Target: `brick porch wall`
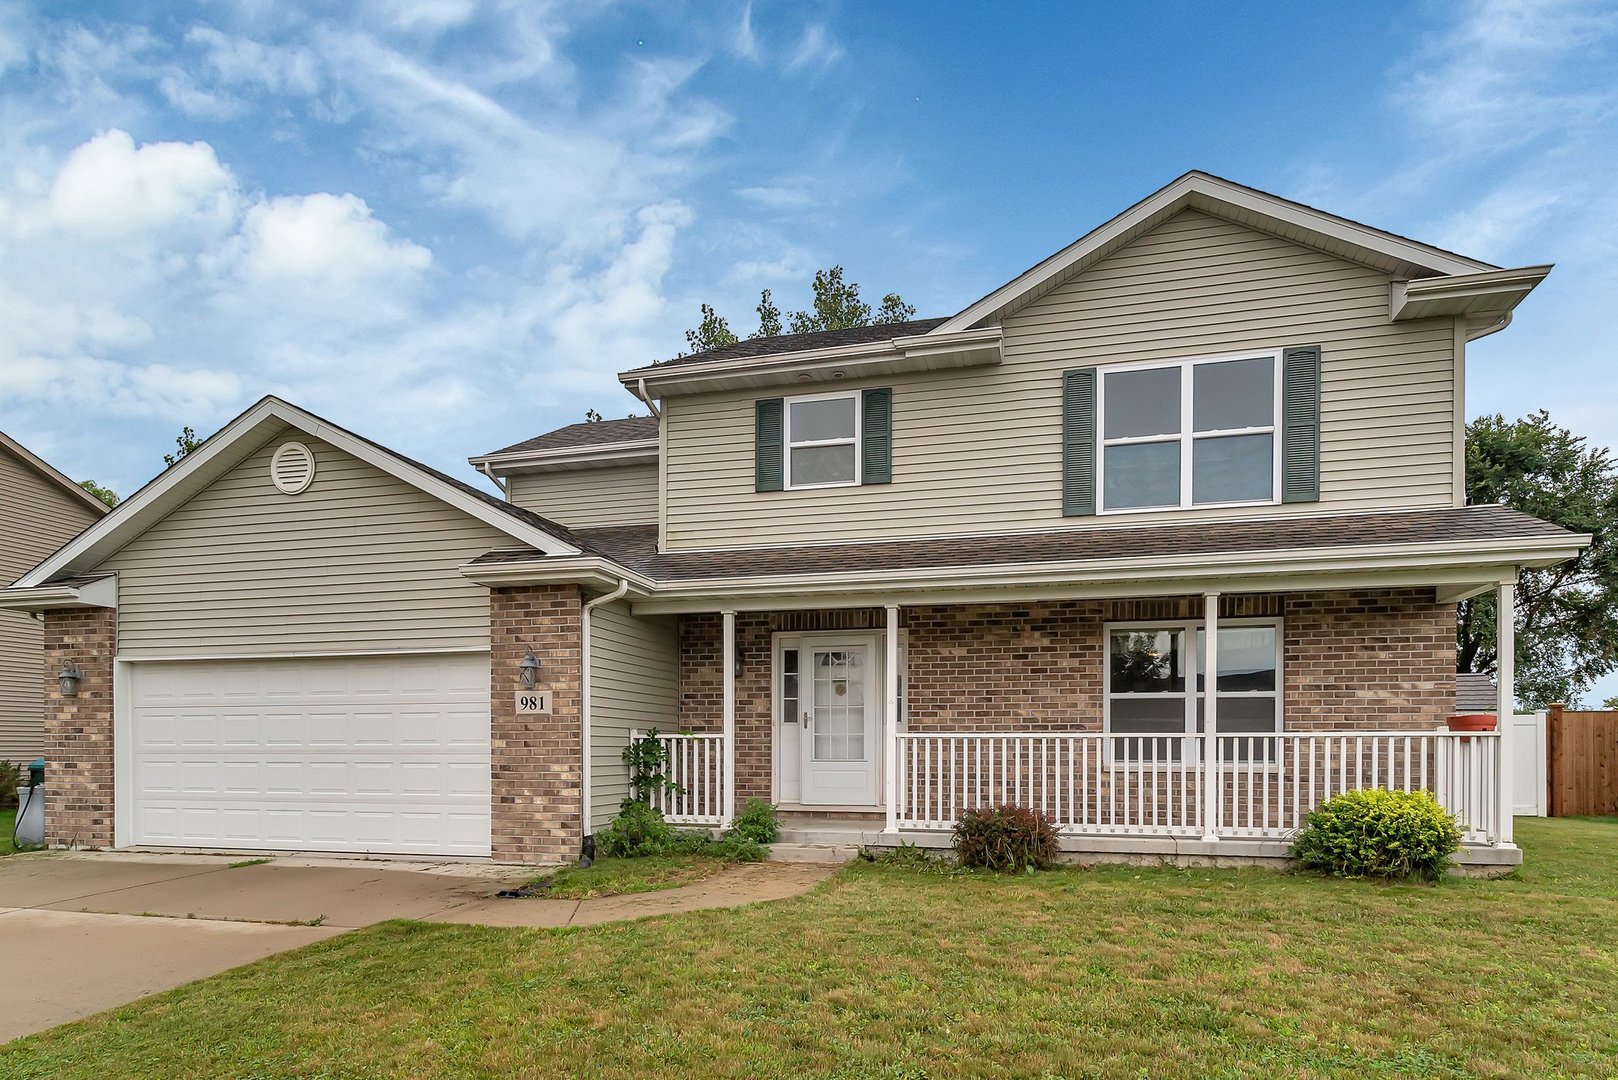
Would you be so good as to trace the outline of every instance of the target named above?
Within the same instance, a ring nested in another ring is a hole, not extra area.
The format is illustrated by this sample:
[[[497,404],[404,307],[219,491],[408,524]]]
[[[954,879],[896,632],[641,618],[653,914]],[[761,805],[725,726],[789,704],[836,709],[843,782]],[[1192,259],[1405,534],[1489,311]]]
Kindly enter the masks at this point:
[[[581,838],[581,759],[582,595],[578,586],[537,586],[490,589],[491,662],[492,808],[491,837],[493,859],[504,862],[553,863],[569,861],[578,855]],[[538,688],[553,691],[551,714],[517,715],[513,696],[519,687],[519,663],[530,646],[540,661]]]
[[[112,848],[114,839],[113,660],[116,650],[117,626],[115,610],[103,608],[48,610],[44,620],[44,729],[47,794],[45,806],[45,839],[47,846],[98,849]],[[58,679],[59,670],[68,662],[76,663],[84,675],[75,697],[63,696]]]
[[[900,613],[908,634],[907,715],[911,731],[1100,731],[1105,622],[1201,618],[1203,599],[1197,596],[1113,601],[1083,601],[906,607]],[[1436,603],[1430,588],[1221,597],[1221,618],[1282,616],[1285,725],[1290,730],[1439,727],[1453,708],[1454,606]],[[737,646],[743,667],[737,683],[737,800],[771,797],[771,641],[774,633],[832,629],[871,630],[886,625],[883,610],[738,613]],[[707,614],[680,617],[680,725],[694,731],[719,731],[722,725],[722,617]]]

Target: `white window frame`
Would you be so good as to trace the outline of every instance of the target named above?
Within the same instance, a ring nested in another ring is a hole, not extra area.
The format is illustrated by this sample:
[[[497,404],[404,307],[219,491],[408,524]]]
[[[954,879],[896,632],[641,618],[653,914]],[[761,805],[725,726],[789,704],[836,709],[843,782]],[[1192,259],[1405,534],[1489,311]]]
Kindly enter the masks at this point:
[[[807,395],[783,398],[783,487],[787,490],[808,490],[862,485],[863,479],[863,394],[857,390]],[[794,403],[848,398],[854,402],[854,435],[850,438],[794,441],[792,430],[792,407]],[[828,447],[851,445],[854,449],[854,476],[852,480],[810,484],[793,484],[792,456],[795,449],[802,448]]]
[[[1206,629],[1204,619],[1166,619],[1108,622],[1103,624],[1103,668],[1102,673],[1103,735],[1109,738],[1114,735],[1112,724],[1112,704],[1115,696],[1156,700],[1184,698],[1185,702],[1182,731],[1155,734],[1127,733],[1145,738],[1166,738],[1187,737],[1193,740],[1191,753],[1184,763],[1193,763],[1200,758],[1203,733],[1197,729],[1198,704],[1206,696],[1207,690],[1195,690],[1196,668],[1201,659],[1196,644],[1198,634]],[[1111,640],[1114,631],[1167,630],[1185,632],[1187,640],[1187,656],[1191,666],[1187,673],[1187,689],[1179,692],[1158,692],[1115,695],[1110,684],[1112,647]],[[1285,733],[1284,707],[1285,688],[1283,620],[1279,617],[1231,618],[1221,617],[1218,622],[1219,629],[1265,626],[1274,627],[1276,685],[1273,691],[1234,691],[1218,694],[1222,698],[1269,698],[1275,701],[1275,734]],[[1221,733],[1220,737],[1241,737],[1266,738],[1270,732]],[[1217,673],[1204,673],[1209,676],[1208,685],[1217,690]],[[1179,766],[1181,762],[1158,762],[1156,767]]]
[[[1121,363],[1097,367],[1096,489],[1098,514],[1133,514],[1195,509],[1273,505],[1281,502],[1282,439],[1281,434],[1282,382],[1282,349],[1264,348],[1235,353],[1140,363]],[[1272,359],[1273,387],[1272,424],[1265,426],[1197,432],[1192,430],[1194,369],[1201,365],[1260,358]],[[1193,503],[1192,478],[1193,450],[1195,442],[1212,438],[1270,433],[1272,442],[1272,491],[1268,499]],[[1180,368],[1180,431],[1174,434],[1105,438],[1107,374],[1164,368]],[[1178,442],[1180,450],[1179,502],[1175,504],[1110,508],[1105,505],[1105,451],[1110,446]]]

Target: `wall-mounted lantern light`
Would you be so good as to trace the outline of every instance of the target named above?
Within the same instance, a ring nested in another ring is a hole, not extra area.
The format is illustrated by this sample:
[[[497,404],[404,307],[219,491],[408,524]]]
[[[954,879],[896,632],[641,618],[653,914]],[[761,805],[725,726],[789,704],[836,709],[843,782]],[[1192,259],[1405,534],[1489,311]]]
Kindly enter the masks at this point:
[[[76,664],[69,662],[61,670],[58,677],[61,693],[65,696],[76,696],[79,684],[83,677],[81,670]]]
[[[522,689],[531,690],[536,688],[538,672],[540,667],[538,659],[530,647],[526,652],[519,665],[520,685]]]

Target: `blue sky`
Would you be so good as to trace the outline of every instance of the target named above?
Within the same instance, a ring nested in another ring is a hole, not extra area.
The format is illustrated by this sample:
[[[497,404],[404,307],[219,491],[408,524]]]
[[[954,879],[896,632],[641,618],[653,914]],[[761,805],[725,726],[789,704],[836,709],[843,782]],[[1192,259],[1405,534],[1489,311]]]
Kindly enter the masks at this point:
[[[206,434],[266,392],[279,394],[412,455],[467,476],[463,458],[580,418],[589,406],[619,416],[635,408],[612,373],[677,352],[704,299],[746,331],[760,287],[801,306],[813,269],[840,261],[871,296],[897,289],[926,315],[951,313],[1187,169],[1199,168],[1500,264],[1559,263],[1510,330],[1473,348],[1468,408],[1518,415],[1536,408],[1607,445],[1618,439],[1618,391],[1609,375],[1618,299],[1618,7],[1572,3],[1393,5],[1052,5],[1008,19],[981,5],[697,3],[213,3],[0,3],[0,426],[77,478],[93,477],[126,494],[153,475],[181,424]]]

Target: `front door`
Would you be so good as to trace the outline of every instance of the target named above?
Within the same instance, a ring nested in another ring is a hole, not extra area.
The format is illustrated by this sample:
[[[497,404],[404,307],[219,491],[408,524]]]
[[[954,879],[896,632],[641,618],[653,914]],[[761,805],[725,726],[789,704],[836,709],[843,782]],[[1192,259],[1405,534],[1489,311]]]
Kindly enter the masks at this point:
[[[875,645],[869,641],[811,644],[801,650],[806,663],[802,669],[801,723],[802,803],[825,805],[874,805],[877,801],[877,757],[880,740],[880,683]]]

